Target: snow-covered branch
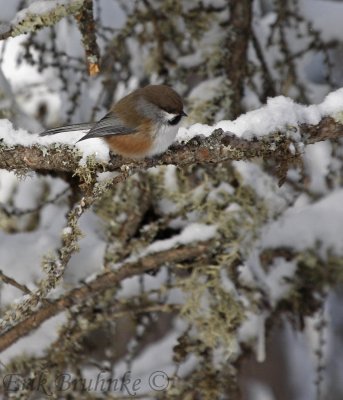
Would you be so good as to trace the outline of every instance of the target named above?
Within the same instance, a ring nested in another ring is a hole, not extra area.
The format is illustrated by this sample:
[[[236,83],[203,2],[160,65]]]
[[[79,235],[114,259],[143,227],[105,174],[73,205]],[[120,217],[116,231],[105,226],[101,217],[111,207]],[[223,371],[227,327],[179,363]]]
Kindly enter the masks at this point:
[[[72,2],[61,0],[57,1],[53,0],[47,1],[36,1],[28,7],[19,11],[9,25],[4,24],[0,25],[0,40],[35,31],[42,28],[55,25],[58,21],[67,16],[75,14],[80,12],[83,6],[84,0],[73,0]]]
[[[46,0],[35,2],[18,12],[12,21],[8,24],[0,24],[0,40],[2,40],[24,34],[33,32],[46,27],[53,26],[62,19],[69,16],[74,16],[77,21],[82,37],[83,45],[85,49],[87,66],[89,75],[93,76],[99,73],[99,49],[97,45],[95,31],[95,23],[93,17],[93,4],[92,0],[74,0],[70,1],[60,0]]]
[[[81,398],[89,396],[128,398],[132,394],[122,389],[127,369],[132,382],[141,381],[137,397],[196,398],[228,397],[232,399],[270,397],[343,398],[336,372],[343,340],[337,335],[342,299],[334,288],[342,283],[343,227],[343,77],[340,66],[342,45],[341,28],[342,5],[335,1],[313,0],[268,2],[247,0],[186,1],[144,0],[139,2],[96,0],[13,0],[2,3],[0,27],[0,290],[1,297],[0,344],[3,383],[0,393],[3,397],[25,397]],[[37,133],[44,129],[71,123],[86,123],[99,120],[113,103],[137,88],[153,83],[168,83],[183,97],[188,118],[183,119],[174,144],[161,155],[136,161],[111,154],[105,140],[95,138],[79,142],[85,131],[67,132],[41,137]],[[149,385],[153,371],[165,371],[169,386],[160,394]],[[55,384],[61,374],[71,376],[67,391]]]
[[[180,166],[199,163],[217,163],[227,160],[248,160],[257,157],[286,161],[290,161],[302,150],[302,146],[329,139],[336,139],[343,136],[343,126],[339,120],[331,117],[325,117],[316,125],[304,124],[290,127],[288,132],[273,131],[263,136],[247,139],[237,136],[230,132],[225,132],[221,129],[217,129],[208,137],[196,136],[186,143],[172,146],[170,150],[158,157],[141,160],[127,160],[120,157],[114,157],[108,162],[104,163],[104,160],[92,161],[92,167],[93,172],[115,171],[120,172],[126,171],[132,173],[141,170],[145,170],[153,166],[174,164]],[[12,171],[25,172],[30,171],[43,172],[66,173],[73,174],[80,168],[80,161],[84,160],[82,153],[72,146],[64,144],[45,146],[38,142],[29,146],[21,145],[7,145],[5,140],[0,146],[0,168]]]
[[[140,170],[145,170],[153,166],[174,164],[180,166],[199,163],[217,163],[227,160],[247,160],[257,157],[273,159],[279,164],[289,164],[293,159],[301,154],[304,146],[328,139],[336,139],[343,136],[343,88],[329,94],[321,104],[308,106],[297,104],[291,99],[281,96],[269,99],[265,106],[242,115],[233,121],[221,121],[214,126],[195,124],[187,128],[179,128],[178,143],[161,156],[142,160],[128,160],[121,157],[112,157],[109,161],[109,151],[102,139],[93,139],[77,143],[84,132],[68,132],[50,136],[40,137],[21,130],[14,130],[9,121],[0,119],[0,169],[13,170],[20,172],[34,171],[39,172],[51,172],[59,174],[75,174],[87,161],[91,163],[92,173],[109,171],[124,172],[128,175]]]

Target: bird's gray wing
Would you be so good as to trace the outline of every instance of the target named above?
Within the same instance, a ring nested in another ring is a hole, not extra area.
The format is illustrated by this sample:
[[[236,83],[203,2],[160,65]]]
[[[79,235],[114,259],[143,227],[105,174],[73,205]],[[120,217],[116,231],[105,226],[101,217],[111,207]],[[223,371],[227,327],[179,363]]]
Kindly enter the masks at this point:
[[[123,135],[132,134],[138,131],[134,128],[127,127],[113,112],[109,112],[109,113],[96,123],[93,126],[87,134],[78,141],[81,141],[86,139],[93,138],[102,137],[110,135]]]
[[[43,136],[52,135],[63,132],[74,131],[90,130],[94,124],[95,123],[79,123],[81,124],[76,124],[63,126],[51,129],[45,131],[40,133],[39,136]]]

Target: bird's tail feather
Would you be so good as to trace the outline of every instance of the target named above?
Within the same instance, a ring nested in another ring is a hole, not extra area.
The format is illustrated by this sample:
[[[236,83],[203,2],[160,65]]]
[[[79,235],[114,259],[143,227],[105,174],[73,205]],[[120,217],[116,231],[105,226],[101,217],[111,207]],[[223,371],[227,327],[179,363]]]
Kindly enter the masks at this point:
[[[43,136],[52,135],[63,132],[75,131],[90,130],[94,124],[92,123],[78,123],[80,124],[75,124],[63,126],[51,129],[45,131],[40,133],[39,136]]]

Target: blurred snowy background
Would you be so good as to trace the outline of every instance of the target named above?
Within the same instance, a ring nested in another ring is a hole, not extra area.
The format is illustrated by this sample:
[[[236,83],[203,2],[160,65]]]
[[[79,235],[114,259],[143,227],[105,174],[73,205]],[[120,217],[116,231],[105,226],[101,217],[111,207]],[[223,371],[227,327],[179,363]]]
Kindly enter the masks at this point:
[[[110,377],[121,376],[128,370],[145,382],[138,394],[145,398],[277,400],[341,399],[343,395],[343,321],[341,284],[343,277],[343,151],[342,140],[319,142],[304,149],[303,165],[291,169],[283,186],[279,189],[272,161],[238,162],[177,168],[173,166],[156,168],[120,184],[81,217],[79,223],[83,236],[64,273],[62,284],[45,294],[48,299],[59,297],[95,274],[101,273],[108,264],[179,245],[212,240],[211,259],[164,266],[157,273],[124,280],[121,285],[45,322],[31,335],[17,341],[0,355],[2,377],[11,372],[33,377],[42,369],[51,375],[68,371],[78,378],[92,379],[102,370]],[[10,120],[15,128],[34,133],[63,124],[91,121],[103,116],[112,103],[136,88],[149,83],[168,83],[184,96],[189,117],[184,123],[186,127],[196,123],[211,125],[260,107],[271,97],[282,95],[306,105],[321,103],[329,93],[341,87],[343,82],[342,1],[324,0],[141,0],[93,0],[100,57],[100,75],[88,77],[81,34],[74,17],[64,18],[53,26],[0,41],[0,118]],[[6,331],[17,322],[15,312],[48,275],[41,261],[54,256],[58,250],[73,196],[69,183],[59,178],[28,173],[25,177],[0,169],[0,269],[4,275],[0,291],[2,327]],[[63,1],[0,0],[0,24],[18,21],[18,12],[36,4],[34,10],[42,11]],[[159,369],[173,379],[168,392],[153,392],[146,382],[149,375]],[[130,236],[120,241],[121,227],[141,207],[146,209]],[[147,311],[111,317],[111,307],[118,302],[128,307],[145,306]],[[70,390],[68,398],[116,398],[118,393],[99,393],[93,397],[86,390]],[[231,18],[240,6],[247,28],[238,35]],[[247,47],[237,66],[233,63],[240,39]],[[41,398],[42,392],[23,390],[21,398]],[[4,277],[11,278],[25,287],[18,288]],[[158,304],[162,310],[149,311],[152,304]],[[0,385],[3,397],[9,396],[4,387]]]

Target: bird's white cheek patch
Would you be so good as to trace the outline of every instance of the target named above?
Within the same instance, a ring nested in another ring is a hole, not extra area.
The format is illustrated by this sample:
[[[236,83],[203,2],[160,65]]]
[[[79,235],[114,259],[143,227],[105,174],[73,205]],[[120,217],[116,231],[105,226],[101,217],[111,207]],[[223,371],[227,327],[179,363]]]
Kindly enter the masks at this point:
[[[156,133],[152,148],[151,149],[148,154],[150,156],[162,153],[167,150],[169,146],[173,143],[176,137],[178,130],[178,126],[163,125],[162,124]]]
[[[165,121],[169,121],[178,116],[178,114],[170,113],[169,113],[165,111],[163,112],[165,120]]]

